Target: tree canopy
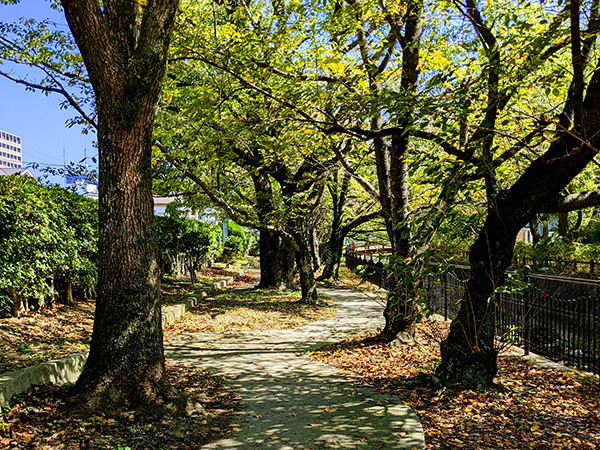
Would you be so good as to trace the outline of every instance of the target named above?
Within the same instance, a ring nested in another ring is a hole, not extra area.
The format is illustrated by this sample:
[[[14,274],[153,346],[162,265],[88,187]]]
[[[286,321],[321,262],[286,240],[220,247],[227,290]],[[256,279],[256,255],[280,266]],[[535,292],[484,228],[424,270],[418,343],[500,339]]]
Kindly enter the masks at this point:
[[[407,0],[401,3],[369,0],[321,1],[185,1],[175,21],[176,2],[150,2],[142,8],[135,2],[117,2],[119,6],[102,8],[92,1],[62,1],[74,36],[32,22],[3,26],[7,36],[0,41],[0,57],[42,70],[39,81],[22,80],[4,71],[0,74],[32,88],[59,93],[100,136],[100,295],[113,296],[112,288],[138,292],[137,301],[157,313],[151,220],[148,208],[153,175],[155,190],[181,193],[192,206],[211,205],[242,225],[261,230],[261,284],[277,287],[292,285],[294,261],[298,268],[304,301],[317,302],[314,268],[319,264],[318,240],[328,236],[327,250],[337,254],[328,270],[334,274],[344,238],[351,228],[378,217],[383,223],[391,249],[392,284],[385,309],[386,326],[379,338],[389,341],[414,333],[425,276],[433,258],[442,263],[457,250],[470,253],[471,275],[461,310],[444,345],[437,380],[446,385],[467,388],[491,386],[497,366],[493,314],[496,290],[504,284],[518,231],[556,213],[564,236],[584,220],[584,213],[570,229],[568,213],[600,204],[594,164],[600,137],[600,70],[598,64],[599,1],[595,0],[561,2]],[[143,272],[115,273],[114,256],[123,254],[108,241],[130,239],[133,246],[143,243],[145,250],[138,255]],[[123,212],[141,207],[138,223],[117,231],[108,226],[127,219]],[[133,275],[146,287],[126,287],[125,278]],[[353,220],[343,220],[346,203],[352,207]],[[346,202],[351,189],[362,205]],[[114,316],[117,302],[105,311],[106,317]],[[86,114],[86,104],[93,105],[94,114]],[[150,359],[158,361],[159,344]]]

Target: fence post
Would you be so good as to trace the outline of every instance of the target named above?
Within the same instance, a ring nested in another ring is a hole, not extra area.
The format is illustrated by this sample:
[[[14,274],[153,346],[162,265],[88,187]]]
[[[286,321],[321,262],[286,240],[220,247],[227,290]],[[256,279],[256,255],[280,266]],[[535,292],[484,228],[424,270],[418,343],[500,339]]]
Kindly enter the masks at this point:
[[[529,355],[530,349],[530,310],[531,308],[527,297],[525,297],[523,304],[524,311],[523,312],[523,329],[524,351],[524,355]]]
[[[448,319],[448,302],[447,298],[448,278],[448,273],[446,273],[444,277],[444,283],[443,287],[444,295],[444,320],[447,321]]]

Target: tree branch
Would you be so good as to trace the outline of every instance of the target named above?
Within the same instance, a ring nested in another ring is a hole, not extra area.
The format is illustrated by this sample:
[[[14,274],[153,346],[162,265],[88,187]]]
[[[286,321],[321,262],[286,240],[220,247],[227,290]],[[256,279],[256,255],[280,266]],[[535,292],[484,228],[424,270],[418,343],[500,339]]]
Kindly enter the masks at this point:
[[[380,194],[378,190],[352,167],[349,162],[341,151],[339,146],[335,145],[334,144],[333,149],[335,154],[347,173],[352,176],[367,193],[369,195],[376,201],[381,204]],[[349,139],[346,145],[347,149],[351,145],[351,141]]]
[[[409,131],[410,134],[415,137],[433,142],[438,145],[447,153],[454,156],[458,159],[466,162],[471,160],[474,158],[468,153],[460,150],[455,147],[445,140],[439,136],[433,133],[421,130],[416,130],[414,131]]]
[[[375,212],[357,217],[351,221],[347,223],[341,227],[341,234],[345,236],[352,230],[357,227],[361,225],[384,215],[381,210]]]
[[[551,201],[541,206],[537,212],[540,213],[561,213],[579,210],[590,207],[599,206],[600,204],[600,190],[590,191],[562,196],[562,195],[555,198]]]
[[[38,89],[44,91],[57,93],[63,96],[67,101],[92,127],[97,128],[97,124],[94,119],[89,116],[81,107],[77,101],[56,81],[54,81],[59,87],[44,86],[39,84],[30,82],[14,77],[7,73],[0,71],[0,75],[18,84],[20,84],[33,89]]]
[[[174,158],[174,157],[160,141],[154,140],[153,144],[159,149],[167,161],[180,171],[186,177],[198,185],[207,196],[227,213],[230,218],[240,225],[246,227],[274,233],[287,240],[295,251],[299,251],[299,247],[292,235],[283,230],[253,221],[246,215],[235,209],[225,200],[213,192],[205,182],[199,177],[185,168],[183,164]]]

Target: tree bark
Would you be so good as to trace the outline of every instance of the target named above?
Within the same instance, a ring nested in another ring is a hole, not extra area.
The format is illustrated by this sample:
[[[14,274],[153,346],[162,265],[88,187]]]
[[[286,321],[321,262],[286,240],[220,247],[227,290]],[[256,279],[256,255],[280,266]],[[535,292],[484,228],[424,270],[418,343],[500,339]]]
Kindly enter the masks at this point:
[[[74,305],[73,294],[72,289],[73,287],[72,282],[66,280],[65,285],[65,304],[70,306]]]
[[[339,280],[339,272],[341,264],[341,259],[343,252],[343,247],[344,237],[339,234],[339,229],[332,228],[331,234],[323,249],[323,270],[319,280],[327,280],[331,279],[335,280]]]
[[[436,372],[444,386],[468,389],[488,388],[492,386],[497,369],[497,350],[495,346],[495,313],[496,309],[495,290],[504,284],[506,270],[510,264],[517,235],[520,229],[534,218],[535,214],[545,209],[547,205],[552,204],[568,184],[594,157],[600,141],[600,136],[594,131],[600,129],[600,64],[593,73],[583,105],[583,117],[582,136],[575,136],[569,133],[563,133],[551,143],[547,151],[532,163],[510,189],[499,192],[494,201],[489,203],[486,220],[477,240],[470,249],[471,275],[459,313],[451,325],[449,336],[441,345],[442,360]]]
[[[321,259],[319,249],[319,241],[316,228],[312,228],[309,235],[309,242],[311,254],[313,262],[313,271],[318,271],[321,265]]]
[[[80,395],[74,412],[84,414],[123,409],[136,409],[152,415],[185,411],[185,400],[172,390],[166,381],[162,338],[160,276],[155,247],[151,164],[153,123],[162,81],[166,67],[166,56],[179,0],[150,1],[142,11],[138,2],[123,0],[106,3],[101,7],[96,0],[61,0],[71,30],[84,60],[95,94],[98,118],[99,174],[99,208],[98,279],[96,311],[89,357],[75,388]]]
[[[539,217],[538,215],[534,215],[534,216],[530,222],[530,229],[532,236],[533,244],[537,244],[542,238],[542,237],[539,232],[539,225],[541,222],[539,221]]]
[[[265,289],[286,289],[294,287],[293,277],[293,273],[295,265],[295,257],[294,252],[289,243],[275,233],[268,231],[260,231],[260,239],[259,243],[260,249],[260,266],[261,276],[258,288]],[[273,195],[272,188],[268,173],[265,169],[259,169],[257,172],[252,174],[252,178],[255,190],[256,206],[259,221],[263,223],[268,223],[270,216],[274,213],[275,207],[273,203]]]
[[[568,221],[568,212],[562,212],[558,214],[558,235],[566,238],[569,232]]]
[[[300,280],[302,296],[300,302],[307,304],[318,304],[318,297],[315,277],[314,277],[312,257],[307,239],[303,238],[302,236],[298,236],[297,239],[299,249],[296,253],[296,260],[300,275]]]
[[[392,233],[388,232],[392,248],[392,288],[388,293],[384,314],[385,325],[378,338],[383,342],[390,342],[397,340],[401,343],[407,343],[414,342],[417,316],[416,289],[413,270],[414,265],[411,259],[413,249],[409,224],[408,179],[407,161],[408,157],[408,139],[401,135],[393,135],[390,150],[390,187],[391,193],[390,212]]]
[[[295,266],[295,257],[294,252],[289,243],[276,234],[268,231],[261,231],[260,234],[260,282],[257,288],[264,289],[277,289],[279,290],[290,289],[294,287],[293,273]]]

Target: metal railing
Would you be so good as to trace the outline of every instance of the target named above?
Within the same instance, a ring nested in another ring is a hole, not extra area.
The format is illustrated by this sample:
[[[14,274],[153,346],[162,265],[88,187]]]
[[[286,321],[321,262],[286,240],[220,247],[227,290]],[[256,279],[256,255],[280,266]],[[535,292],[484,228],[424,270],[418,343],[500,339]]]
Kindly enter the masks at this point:
[[[565,274],[572,274],[579,276],[593,278],[597,275],[599,265],[598,261],[590,258],[589,260],[581,260],[559,259],[550,257],[536,258],[529,256],[514,255],[513,260],[513,266],[524,266],[528,265],[535,269],[536,268],[545,267],[554,273]]]
[[[526,278],[529,287],[522,293],[503,292],[498,294],[495,309],[498,341],[522,347],[526,353],[530,351],[556,361],[593,373],[600,374],[600,282],[580,279],[534,274]],[[458,266],[451,272],[446,273],[435,279],[430,277],[423,282],[427,306],[442,314],[446,320],[455,318],[464,295],[469,275],[469,266]],[[346,265],[351,269],[360,266],[366,266],[366,280],[388,290],[392,279],[388,268],[371,252],[362,254],[360,248],[346,248]]]

